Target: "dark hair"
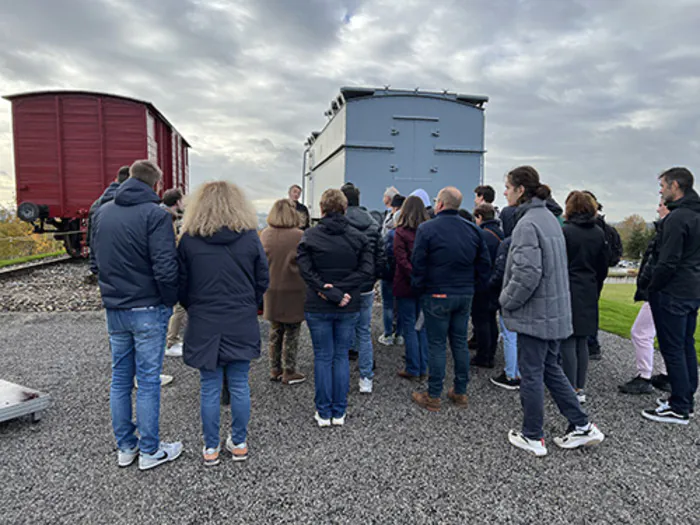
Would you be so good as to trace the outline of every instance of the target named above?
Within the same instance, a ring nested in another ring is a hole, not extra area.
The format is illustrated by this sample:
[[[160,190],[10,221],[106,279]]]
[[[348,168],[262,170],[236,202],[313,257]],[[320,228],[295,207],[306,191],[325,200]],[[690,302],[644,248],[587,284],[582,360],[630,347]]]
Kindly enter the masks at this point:
[[[477,196],[482,197],[486,203],[493,203],[495,199],[495,192],[494,188],[489,185],[480,185],[475,188],[474,192]]]
[[[594,205],[597,210],[598,211],[602,211],[604,206],[600,203],[599,203],[595,195],[591,192],[587,190],[583,190],[582,193],[583,193],[593,200]]]
[[[347,183],[342,186],[340,191],[346,196],[348,203],[348,207],[353,206],[359,206],[360,198],[360,190],[351,183]]]
[[[468,210],[464,209],[458,209],[458,214],[461,218],[465,219],[470,222],[474,222],[474,219],[472,215]]]
[[[681,167],[674,167],[665,171],[659,176],[659,180],[664,180],[670,185],[673,181],[677,182],[679,189],[684,193],[693,189],[694,182],[694,178],[691,172],[687,168]]]
[[[391,201],[390,206],[394,208],[401,208],[406,199],[407,198],[399,194],[398,194],[393,197]]]
[[[289,187],[288,192],[289,192],[293,189],[300,189],[298,190],[302,191],[302,187],[297,184],[293,184],[293,185]]]
[[[409,196],[404,202],[400,211],[396,226],[413,229],[417,229],[420,224],[430,219],[429,215],[422,200],[416,196]]]
[[[538,173],[532,166],[521,166],[512,170],[508,173],[507,178],[510,183],[514,188],[523,186],[524,192],[517,203],[520,204],[530,201],[534,198],[538,198],[545,201],[551,197],[551,191],[548,186],[540,183],[540,178]]]
[[[481,204],[475,208],[473,214],[476,219],[477,216],[484,220],[491,220],[495,219],[495,208],[490,204]]]
[[[582,191],[572,191],[567,197],[565,203],[566,209],[565,214],[567,219],[577,215],[586,215],[595,216],[596,212],[596,208],[595,201],[586,193]]]
[[[129,171],[130,167],[128,165],[126,166],[122,166],[118,171],[117,177],[117,181],[120,185],[121,184],[126,181],[129,177]]]
[[[170,189],[164,192],[163,197],[163,204],[168,207],[171,207],[177,204],[183,197],[183,195],[180,189],[174,189]]]

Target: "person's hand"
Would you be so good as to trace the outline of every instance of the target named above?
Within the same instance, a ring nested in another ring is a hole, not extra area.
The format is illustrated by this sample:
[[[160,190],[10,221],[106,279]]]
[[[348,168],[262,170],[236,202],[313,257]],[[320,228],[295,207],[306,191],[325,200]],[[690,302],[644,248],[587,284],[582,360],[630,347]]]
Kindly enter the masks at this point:
[[[319,292],[317,292],[318,296],[327,301],[328,301],[328,298],[323,293]],[[323,287],[325,289],[329,289],[333,288],[333,285],[329,283],[325,283]]]
[[[349,294],[345,293],[343,297],[343,298],[339,304],[339,305],[341,308],[347,306],[351,300],[351,296]]]

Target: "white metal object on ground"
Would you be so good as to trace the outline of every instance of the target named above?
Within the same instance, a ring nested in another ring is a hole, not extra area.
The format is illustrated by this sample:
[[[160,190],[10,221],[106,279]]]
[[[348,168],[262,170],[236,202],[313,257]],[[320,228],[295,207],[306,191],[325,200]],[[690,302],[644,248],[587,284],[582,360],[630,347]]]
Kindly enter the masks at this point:
[[[6,381],[0,379],[0,422],[21,417],[27,415],[31,415],[33,423],[41,419],[41,412],[49,406],[50,402],[50,395],[16,384]]]

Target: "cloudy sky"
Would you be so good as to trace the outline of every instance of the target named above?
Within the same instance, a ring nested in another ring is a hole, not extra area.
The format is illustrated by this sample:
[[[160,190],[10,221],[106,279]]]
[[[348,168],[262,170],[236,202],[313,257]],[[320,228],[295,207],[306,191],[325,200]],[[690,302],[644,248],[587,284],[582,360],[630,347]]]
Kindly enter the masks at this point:
[[[309,132],[322,126],[329,102],[343,85],[384,86],[456,91],[490,96],[486,111],[486,181],[501,191],[506,170],[523,163],[533,164],[561,201],[570,189],[588,188],[598,195],[612,221],[636,212],[653,219],[657,193],[656,174],[673,165],[685,165],[700,174],[700,38],[700,1],[692,0],[410,0],[20,0],[0,2],[0,94],[51,88],[98,90],[151,100],[193,145],[190,170],[193,184],[214,178],[227,178],[243,185],[261,211],[285,192],[287,185],[300,180],[302,144]],[[13,202],[10,104],[0,101],[0,204]]]

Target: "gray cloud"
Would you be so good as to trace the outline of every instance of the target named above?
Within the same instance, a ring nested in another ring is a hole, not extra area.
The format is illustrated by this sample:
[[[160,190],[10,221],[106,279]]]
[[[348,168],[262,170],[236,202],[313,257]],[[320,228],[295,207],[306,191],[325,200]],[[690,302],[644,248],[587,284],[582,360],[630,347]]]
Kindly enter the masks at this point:
[[[700,164],[700,110],[695,102],[700,85],[700,45],[694,44],[700,13],[698,1],[678,0],[664,5],[648,0],[550,2],[546,0],[489,2],[449,0],[437,3],[424,0],[168,0],[62,0],[26,0],[0,5],[0,83],[6,91],[52,88],[92,89],[129,95],[153,101],[192,143],[191,174],[194,183],[213,178],[229,178],[241,184],[262,209],[300,178],[303,138],[324,124],[323,112],[341,85],[369,85],[450,90],[488,95],[486,179],[500,190],[504,173],[518,164],[533,163],[561,200],[570,189],[585,187],[597,194],[613,220],[636,212],[652,218],[656,199],[656,173],[671,165],[684,164],[697,171]],[[9,117],[0,113],[0,170],[10,172]]]

